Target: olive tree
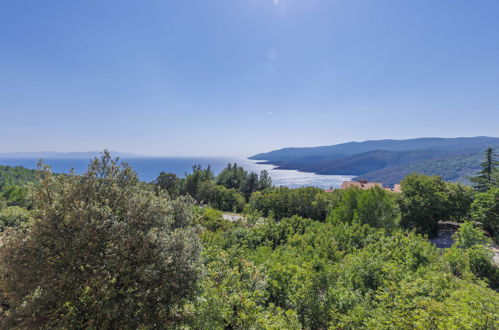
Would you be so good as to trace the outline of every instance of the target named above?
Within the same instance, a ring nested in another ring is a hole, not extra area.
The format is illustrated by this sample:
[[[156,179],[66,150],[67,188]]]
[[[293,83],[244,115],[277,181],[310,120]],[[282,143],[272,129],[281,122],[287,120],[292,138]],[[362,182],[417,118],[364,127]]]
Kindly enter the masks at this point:
[[[156,194],[154,189],[140,182],[132,169],[104,152],[102,158],[93,160],[84,175],[53,175],[46,166],[40,168],[40,184],[33,189],[34,203],[33,218],[23,230],[8,229],[0,240],[0,287],[4,308],[1,327],[6,328],[155,328],[173,327],[182,318],[181,307],[195,292],[200,269],[199,242],[190,200],[182,198],[172,202],[165,193]]]

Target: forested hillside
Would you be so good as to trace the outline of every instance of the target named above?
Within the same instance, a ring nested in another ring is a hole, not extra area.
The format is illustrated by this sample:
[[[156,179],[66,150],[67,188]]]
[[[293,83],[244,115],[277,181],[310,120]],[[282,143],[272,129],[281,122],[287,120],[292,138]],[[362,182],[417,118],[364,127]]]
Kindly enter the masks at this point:
[[[390,185],[400,182],[403,177],[412,172],[430,175],[438,175],[449,181],[467,182],[467,177],[475,172],[479,165],[481,154],[488,147],[499,147],[499,138],[485,137],[476,137],[472,138],[456,138],[452,139],[426,138],[407,140],[389,140],[354,142],[331,146],[307,148],[287,148],[253,156],[250,159],[263,160],[282,169],[293,169],[320,174],[353,175],[362,178]]]
[[[0,165],[0,191],[6,187],[12,185],[23,185],[27,183],[32,182],[36,180],[36,171],[34,170],[27,169],[23,167],[18,166],[14,167],[10,166],[4,166]]]
[[[0,166],[0,208],[2,205],[9,206],[29,206],[30,202],[27,198],[28,192],[27,184],[35,182],[37,178],[35,170],[31,170],[18,166],[14,167],[8,166]]]
[[[459,155],[442,158],[431,159],[409,163],[405,163],[404,165],[392,166],[357,176],[357,179],[365,179],[371,181],[381,182],[387,185],[392,185],[400,182],[406,176],[411,173],[417,173],[429,175],[436,175],[441,176],[445,181],[459,182],[469,184],[469,178],[475,174],[479,169],[482,156],[482,151],[476,153]]]

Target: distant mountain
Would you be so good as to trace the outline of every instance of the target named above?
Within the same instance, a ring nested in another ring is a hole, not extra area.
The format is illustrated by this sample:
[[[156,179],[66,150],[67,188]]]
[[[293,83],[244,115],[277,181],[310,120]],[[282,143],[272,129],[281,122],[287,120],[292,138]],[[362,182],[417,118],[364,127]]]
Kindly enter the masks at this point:
[[[392,185],[399,182],[406,175],[413,172],[442,176],[445,180],[465,182],[467,177],[475,173],[479,165],[484,150],[488,147],[499,148],[499,138],[491,137],[472,137],[470,138],[424,138],[405,140],[386,140],[358,142],[352,142],[335,145],[305,148],[286,148],[256,155],[250,157],[250,159],[261,160],[274,165],[281,169],[292,169],[320,174],[354,175],[360,178],[382,182],[388,185]]]
[[[417,173],[429,175],[436,175],[440,176],[446,181],[459,182],[469,184],[469,177],[474,175],[478,172],[480,168],[479,164],[483,161],[483,152],[475,152],[477,153],[459,155],[455,156],[450,156],[446,158],[433,159],[416,162],[402,166],[395,166],[387,167],[383,169],[371,172],[359,176],[355,179],[365,179],[369,181],[375,181],[380,182],[390,186],[400,182],[405,176],[411,173]]]
[[[101,155],[101,151],[79,152],[62,152],[42,151],[40,152],[24,152],[4,153],[0,153],[0,159],[11,159],[15,158],[28,159],[90,159]],[[113,157],[128,158],[133,158],[142,157],[136,154],[110,151]]]

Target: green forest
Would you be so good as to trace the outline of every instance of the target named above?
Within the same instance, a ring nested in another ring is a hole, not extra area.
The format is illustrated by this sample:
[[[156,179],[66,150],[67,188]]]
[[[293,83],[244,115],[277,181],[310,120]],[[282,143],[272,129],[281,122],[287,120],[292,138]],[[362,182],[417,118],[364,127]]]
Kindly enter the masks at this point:
[[[438,176],[409,173],[401,182],[402,194],[378,188],[363,190],[353,188],[329,192],[311,187],[293,189],[273,186],[268,172],[248,172],[236,164],[230,164],[219,174],[197,165],[183,178],[163,171],[154,182],[141,182],[132,168],[107,153],[91,161],[85,174],[55,174],[42,162],[37,171],[16,167],[0,167],[0,329],[374,329],[499,329],[499,270],[493,259],[492,242],[499,243],[499,170],[494,149],[487,148],[478,170],[470,180],[472,186],[449,182]],[[439,249],[427,239],[437,235],[440,220],[461,224],[453,236],[452,248]],[[226,212],[236,212],[241,216],[234,221],[223,218]]]

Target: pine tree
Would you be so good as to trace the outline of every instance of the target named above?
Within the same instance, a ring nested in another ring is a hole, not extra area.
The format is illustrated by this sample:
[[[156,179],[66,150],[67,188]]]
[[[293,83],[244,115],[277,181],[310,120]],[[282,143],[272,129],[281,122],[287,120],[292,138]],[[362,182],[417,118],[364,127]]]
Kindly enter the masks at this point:
[[[495,172],[497,171],[496,167],[499,163],[499,162],[495,160],[495,154],[493,148],[490,147],[485,150],[484,157],[484,161],[480,165],[482,169],[477,173],[477,176],[471,178],[471,180],[475,185],[475,189],[482,192],[486,191],[492,187],[496,178]]]

